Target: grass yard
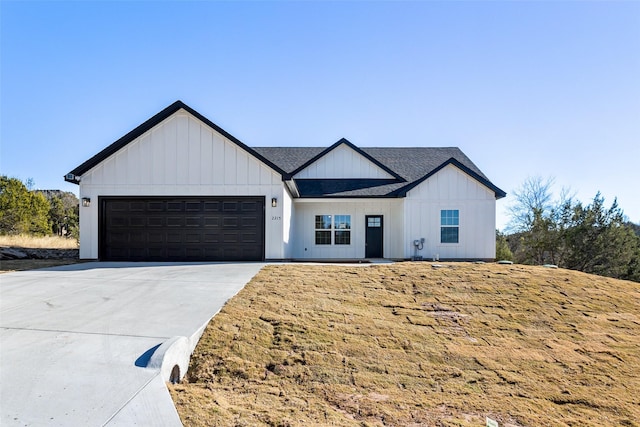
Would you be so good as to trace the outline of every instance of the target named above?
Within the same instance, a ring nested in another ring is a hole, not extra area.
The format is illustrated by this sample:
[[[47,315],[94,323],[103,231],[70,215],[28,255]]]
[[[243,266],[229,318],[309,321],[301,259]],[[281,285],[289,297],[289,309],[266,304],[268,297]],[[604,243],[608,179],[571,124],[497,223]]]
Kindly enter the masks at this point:
[[[64,250],[78,249],[78,242],[76,239],[57,236],[39,236],[17,235],[0,235],[0,247],[31,249]],[[15,271],[20,271],[64,265],[72,264],[80,262],[77,258],[47,259],[16,259],[0,260],[0,274]]]
[[[77,240],[73,238],[68,238],[57,236],[40,236],[18,235],[0,235],[0,246],[23,248],[29,248],[34,249],[38,248],[47,249],[78,249],[79,245]]]
[[[638,426],[640,422],[640,296],[639,284],[559,269],[513,265],[452,263],[438,269],[426,262],[377,265],[366,267],[289,264],[267,266],[212,320],[194,353],[186,381],[169,388],[185,426],[287,426],[310,425],[361,426],[484,426],[486,415],[500,422],[500,426]]]

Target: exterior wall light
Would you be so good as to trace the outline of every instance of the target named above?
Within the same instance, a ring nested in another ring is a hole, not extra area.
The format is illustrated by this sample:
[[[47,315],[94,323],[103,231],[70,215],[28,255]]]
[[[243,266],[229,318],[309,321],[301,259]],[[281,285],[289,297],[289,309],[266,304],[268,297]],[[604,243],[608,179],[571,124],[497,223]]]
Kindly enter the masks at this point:
[[[271,199],[271,206],[273,207],[277,207],[277,197],[276,199],[275,197]]]
[[[82,206],[85,207],[90,207],[91,203],[91,199],[88,197],[83,197],[82,200]]]

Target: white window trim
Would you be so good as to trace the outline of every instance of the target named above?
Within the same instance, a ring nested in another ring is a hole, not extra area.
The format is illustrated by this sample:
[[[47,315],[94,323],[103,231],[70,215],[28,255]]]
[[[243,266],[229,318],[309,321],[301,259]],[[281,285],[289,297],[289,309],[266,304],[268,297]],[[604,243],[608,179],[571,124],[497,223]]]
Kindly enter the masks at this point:
[[[459,208],[440,208],[438,219],[439,223],[439,227],[438,229],[440,233],[439,244],[442,245],[451,246],[460,245],[461,236],[460,231],[460,217],[461,217]],[[458,242],[442,242],[442,227],[447,228],[458,228]],[[442,225],[442,211],[458,211],[458,225]]]
[[[348,247],[352,245],[352,225],[351,214],[314,214],[314,223],[314,234],[313,236],[314,246],[321,247],[335,247],[333,246],[342,247]],[[331,216],[331,227],[327,229],[320,229],[316,228],[316,216]],[[316,232],[320,231],[330,232],[331,243],[321,244],[317,243],[316,236]],[[336,243],[335,239],[337,231],[344,232],[349,232],[349,244],[341,243]],[[336,228],[335,221],[336,217],[348,217],[349,228]]]

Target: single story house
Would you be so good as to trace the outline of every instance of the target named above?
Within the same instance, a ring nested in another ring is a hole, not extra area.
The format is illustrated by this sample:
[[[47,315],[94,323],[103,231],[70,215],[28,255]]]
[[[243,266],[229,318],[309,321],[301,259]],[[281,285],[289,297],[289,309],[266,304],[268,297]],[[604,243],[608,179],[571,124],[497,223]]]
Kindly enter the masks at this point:
[[[182,102],[178,100],[65,175],[65,180],[80,185],[80,258],[105,260],[164,261],[215,261],[313,259],[407,259],[417,256],[444,259],[494,259],[496,200],[505,196],[505,192],[493,184],[460,149],[439,147],[381,148],[362,148],[343,138],[329,147],[249,147]]]

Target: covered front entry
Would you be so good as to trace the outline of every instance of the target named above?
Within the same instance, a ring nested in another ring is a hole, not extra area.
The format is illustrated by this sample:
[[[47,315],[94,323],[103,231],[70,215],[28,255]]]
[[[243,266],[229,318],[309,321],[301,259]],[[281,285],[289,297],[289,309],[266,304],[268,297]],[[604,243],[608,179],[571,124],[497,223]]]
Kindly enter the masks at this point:
[[[99,260],[110,261],[264,261],[264,226],[265,220],[264,197],[217,196],[213,197],[99,197]]]
[[[365,242],[365,258],[383,258],[383,215],[367,215],[365,218],[366,229]]]

